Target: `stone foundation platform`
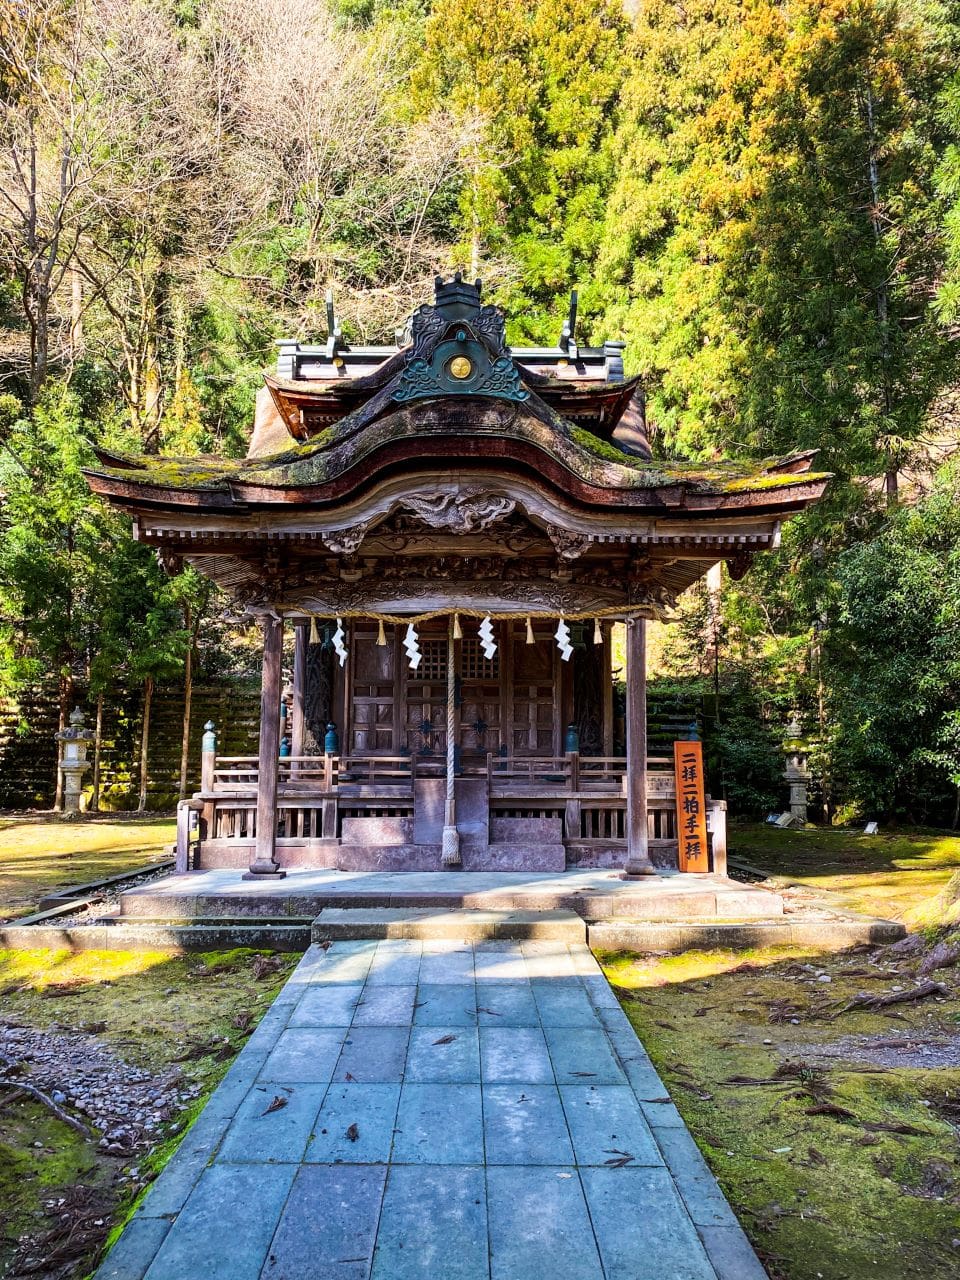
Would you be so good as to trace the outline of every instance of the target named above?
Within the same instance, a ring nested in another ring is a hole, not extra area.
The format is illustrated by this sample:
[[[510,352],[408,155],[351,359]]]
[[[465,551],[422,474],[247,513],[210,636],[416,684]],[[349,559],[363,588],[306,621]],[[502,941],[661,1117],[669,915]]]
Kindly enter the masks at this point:
[[[623,881],[617,873],[597,870],[547,874],[443,872],[411,873],[346,873],[327,870],[295,871],[280,881],[243,881],[240,870],[178,874],[126,892],[117,907],[83,922],[62,906],[0,927],[0,943],[9,948],[134,949],[189,951],[241,946],[302,950],[312,941],[371,939],[560,940],[606,950],[679,952],[690,949],[742,949],[778,945],[830,950],[894,942],[905,935],[903,924],[825,909],[785,912],[779,894],[719,877],[670,874],[639,881]]]
[[[121,921],[190,921],[315,918],[326,908],[355,909],[412,909],[573,912],[586,921],[621,920],[656,922],[768,919],[783,917],[783,901],[777,893],[713,875],[665,874],[625,882],[616,871],[600,870],[550,873],[445,871],[425,872],[348,872],[325,870],[292,870],[283,879],[244,881],[239,870],[218,870],[182,873],[124,893],[121,899]]]

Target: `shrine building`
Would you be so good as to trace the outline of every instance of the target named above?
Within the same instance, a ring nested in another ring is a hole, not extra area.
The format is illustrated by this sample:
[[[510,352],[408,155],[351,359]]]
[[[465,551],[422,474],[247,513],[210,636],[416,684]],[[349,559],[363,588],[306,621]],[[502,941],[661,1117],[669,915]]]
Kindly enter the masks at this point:
[[[674,760],[647,756],[645,680],[646,622],[669,617],[680,594],[721,560],[739,577],[757,553],[777,547],[783,521],[819,499],[829,477],[812,471],[810,453],[754,466],[668,462],[652,456],[640,379],[624,377],[622,342],[584,349],[575,342],[575,304],[557,347],[510,348],[502,309],[482,304],[480,286],[456,278],[436,281],[436,300],[413,313],[407,340],[394,347],[353,347],[344,341],[330,311],[330,336],[323,347],[281,341],[276,372],[266,376],[249,453],[244,460],[100,457],[87,477],[93,491],[131,516],[135,535],[172,570],[187,562],[218,584],[262,633],[262,706],[258,755],[224,758],[206,734],[201,792],[180,807],[177,871],[233,868],[252,878],[280,878],[290,867],[361,871],[562,871],[574,868],[614,868],[632,878],[664,871],[726,872],[723,805],[706,799],[707,836],[680,847]],[[615,716],[612,629],[626,625],[626,712]],[[284,688],[284,636],[294,632],[292,678]]]

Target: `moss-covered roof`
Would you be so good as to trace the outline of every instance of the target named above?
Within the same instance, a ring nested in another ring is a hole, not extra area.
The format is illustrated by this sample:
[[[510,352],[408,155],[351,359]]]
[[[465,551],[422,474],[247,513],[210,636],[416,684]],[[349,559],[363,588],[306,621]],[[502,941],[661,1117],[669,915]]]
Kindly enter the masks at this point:
[[[675,489],[703,495],[759,494],[828,480],[828,474],[809,471],[809,458],[797,464],[770,460],[753,464],[722,462],[700,463],[661,460],[645,461],[565,419],[533,395],[522,405],[489,399],[427,400],[378,412],[377,396],[313,438],[269,456],[236,461],[216,457],[120,459],[104,456],[94,475],[132,485],[179,492],[219,492],[240,497],[247,486],[261,490],[320,490],[360,467],[370,475],[379,469],[381,456],[405,457],[408,470],[416,472],[418,458],[447,459],[453,465],[461,448],[463,459],[487,459],[490,465],[508,468],[517,456],[540,456],[577,482],[607,490],[629,491]]]

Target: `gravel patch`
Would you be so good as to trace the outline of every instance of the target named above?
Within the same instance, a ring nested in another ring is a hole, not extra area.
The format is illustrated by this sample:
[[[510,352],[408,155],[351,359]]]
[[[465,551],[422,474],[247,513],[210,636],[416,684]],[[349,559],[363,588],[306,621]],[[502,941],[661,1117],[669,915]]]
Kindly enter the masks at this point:
[[[181,1114],[200,1093],[200,1086],[186,1083],[178,1070],[170,1070],[158,1075],[124,1061],[89,1033],[42,1031],[15,1024],[0,1025],[0,1078],[15,1084],[19,1077],[45,1093],[57,1104],[97,1132],[100,1149],[110,1156],[130,1157],[155,1145],[163,1126]]]
[[[915,1035],[885,1036],[846,1036],[827,1044],[804,1046],[804,1057],[824,1061],[842,1061],[889,1068],[914,1069],[960,1068],[960,1035],[930,1038],[928,1033],[919,1032]]]

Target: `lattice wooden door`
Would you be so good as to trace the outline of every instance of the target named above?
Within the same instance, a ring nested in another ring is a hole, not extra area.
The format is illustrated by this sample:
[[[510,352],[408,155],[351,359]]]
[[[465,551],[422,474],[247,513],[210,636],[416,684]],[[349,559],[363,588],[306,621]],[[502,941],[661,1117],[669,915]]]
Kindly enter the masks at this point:
[[[467,635],[460,643],[460,730],[459,741],[464,760],[485,758],[487,752],[498,752],[501,743],[502,703],[501,649],[490,660],[484,657],[479,639]],[[496,629],[498,645],[502,643],[502,626]]]
[[[508,744],[512,755],[550,756],[559,753],[559,674],[556,661],[556,647],[550,632],[534,629],[535,644],[527,645],[525,628],[518,628],[511,638],[512,677],[510,695],[510,711]]]
[[[389,634],[387,646],[376,645],[376,630],[355,623],[347,672],[352,684],[348,749],[351,755],[391,755],[397,752],[395,730],[397,655],[395,637]]]

